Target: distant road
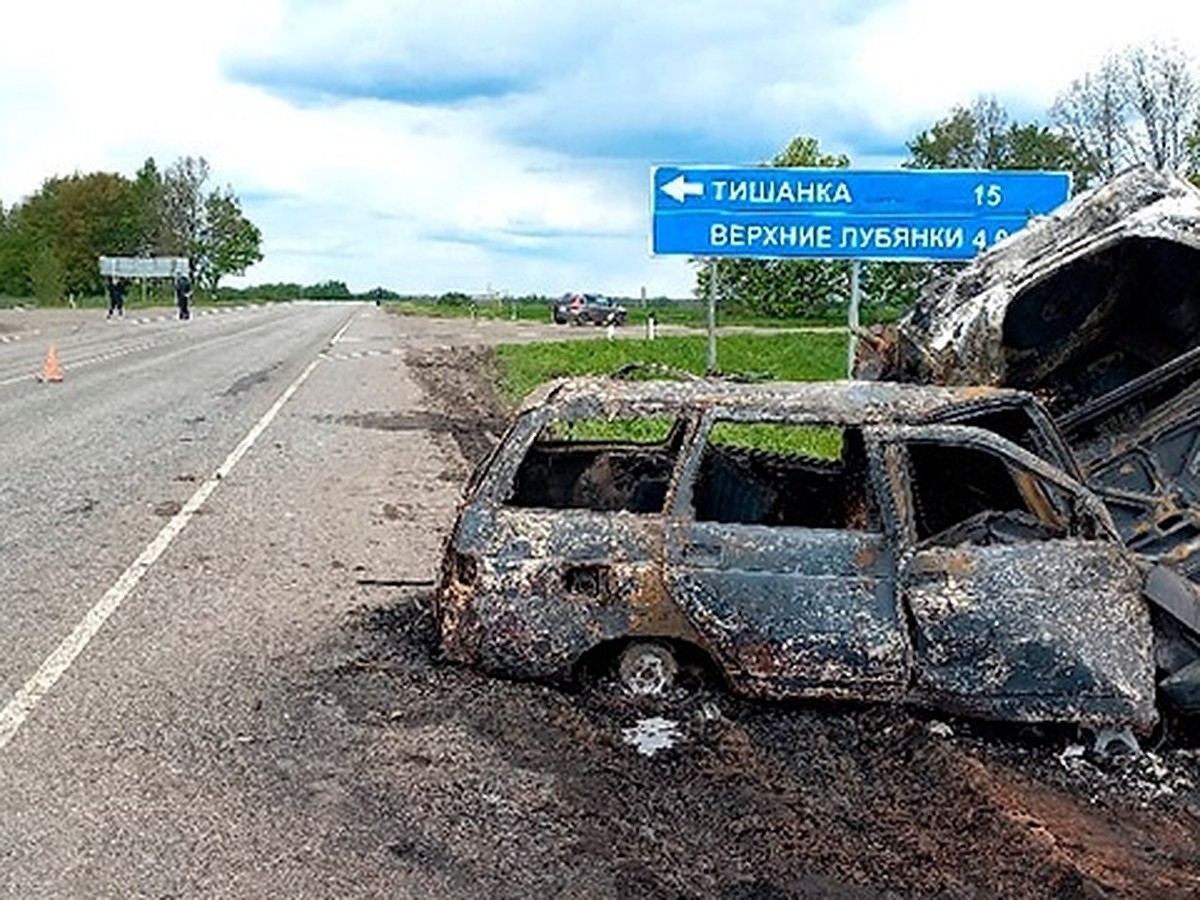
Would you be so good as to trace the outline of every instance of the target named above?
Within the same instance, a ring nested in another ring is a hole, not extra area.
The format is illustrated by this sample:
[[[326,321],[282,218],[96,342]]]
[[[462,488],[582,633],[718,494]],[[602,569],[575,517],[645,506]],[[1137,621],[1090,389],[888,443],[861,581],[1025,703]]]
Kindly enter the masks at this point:
[[[343,635],[359,609],[396,603],[394,584],[433,579],[467,466],[405,362],[410,349],[537,339],[564,333],[547,324],[409,319],[360,303],[295,303],[212,311],[202,308],[186,323],[161,310],[110,321],[95,311],[0,312],[0,897],[349,896],[427,896],[423,881],[396,869],[394,825],[346,799],[362,780],[360,698],[353,699],[354,717],[328,694],[349,652]],[[34,379],[53,345],[64,376],[59,384]]]
[[[263,675],[282,655],[303,659],[317,620],[334,620],[345,613],[330,606],[329,573],[384,573],[391,545],[379,541],[362,506],[368,491],[396,490],[392,465],[383,452],[369,451],[370,434],[338,422],[346,415],[388,405],[404,384],[392,376],[399,360],[390,317],[364,304],[309,304],[234,309],[181,322],[163,313],[106,322],[103,313],[7,314],[0,319],[0,477],[0,896],[193,896],[217,890],[244,896],[292,895],[260,858],[282,818],[253,796],[253,783],[212,768],[244,736],[287,728],[282,721],[266,726],[253,710],[269,689]],[[36,382],[50,344],[55,347],[64,375],[61,384]]]
[[[11,696],[242,438],[269,406],[275,395],[313,359],[357,309],[316,305],[244,308],[182,322],[164,315],[106,321],[102,314],[49,316],[21,340],[0,344],[0,456],[4,474],[0,496],[0,699]],[[34,379],[53,344],[63,373],[63,383],[40,383]]]

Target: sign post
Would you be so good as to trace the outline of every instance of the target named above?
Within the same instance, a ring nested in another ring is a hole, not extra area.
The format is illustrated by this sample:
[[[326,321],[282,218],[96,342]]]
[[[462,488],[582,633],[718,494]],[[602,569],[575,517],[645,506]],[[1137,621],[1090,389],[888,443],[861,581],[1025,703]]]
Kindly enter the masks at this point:
[[[966,260],[1024,225],[1031,215],[1047,213],[1067,199],[1071,179],[1067,172],[948,170],[909,170],[877,171],[841,169],[679,167],[661,166],[652,169],[652,253],[750,258],[811,258],[904,261]]]
[[[710,376],[717,374],[717,354],[715,329],[716,325],[716,313],[718,266],[716,258],[710,258],[709,267],[707,317],[707,349],[706,374]]]
[[[853,368],[857,350],[858,332],[860,325],[860,307],[861,261],[855,258],[851,261],[850,284],[850,292],[848,316],[848,345],[847,378],[853,378]]]

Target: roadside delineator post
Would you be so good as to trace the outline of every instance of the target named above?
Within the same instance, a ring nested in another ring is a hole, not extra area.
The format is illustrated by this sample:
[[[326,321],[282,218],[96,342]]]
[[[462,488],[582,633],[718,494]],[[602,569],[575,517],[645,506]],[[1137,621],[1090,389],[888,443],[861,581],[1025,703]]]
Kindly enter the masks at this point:
[[[63,377],[55,346],[51,344],[48,349],[44,363],[41,372],[36,376],[39,381],[46,382],[61,382]]]

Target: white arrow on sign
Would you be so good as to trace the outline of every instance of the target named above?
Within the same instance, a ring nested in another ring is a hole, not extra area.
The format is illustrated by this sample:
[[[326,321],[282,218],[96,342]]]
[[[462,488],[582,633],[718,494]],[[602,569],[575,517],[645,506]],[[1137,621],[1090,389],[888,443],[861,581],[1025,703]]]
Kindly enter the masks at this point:
[[[703,196],[705,187],[703,183],[687,182],[685,174],[680,174],[674,179],[662,185],[660,190],[682,204],[687,196]]]

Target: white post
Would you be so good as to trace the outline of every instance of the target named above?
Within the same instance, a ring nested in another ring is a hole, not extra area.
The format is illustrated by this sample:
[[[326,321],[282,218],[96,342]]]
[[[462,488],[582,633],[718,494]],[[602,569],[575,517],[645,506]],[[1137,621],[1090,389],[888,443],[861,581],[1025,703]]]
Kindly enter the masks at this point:
[[[715,329],[716,325],[716,300],[717,294],[716,287],[718,266],[716,258],[710,258],[709,267],[707,325],[708,337],[706,375],[713,376],[717,374],[717,354]]]
[[[848,345],[847,378],[854,378],[854,365],[857,348],[859,322],[860,294],[860,262],[857,258],[851,262],[851,286],[848,316]]]

